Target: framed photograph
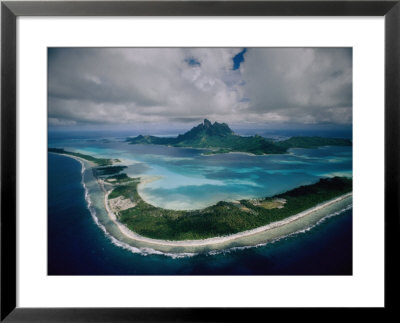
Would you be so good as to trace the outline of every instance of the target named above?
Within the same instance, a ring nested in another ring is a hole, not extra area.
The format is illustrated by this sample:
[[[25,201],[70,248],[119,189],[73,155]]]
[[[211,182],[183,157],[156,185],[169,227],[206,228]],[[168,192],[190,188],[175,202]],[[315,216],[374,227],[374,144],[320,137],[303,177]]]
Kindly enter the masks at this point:
[[[398,218],[399,24],[400,4],[396,1],[245,1],[212,1],[34,2],[2,1],[2,101],[1,286],[1,321],[170,321],[237,320],[240,313],[273,308],[372,308],[393,309],[398,279],[394,273],[398,242]]]

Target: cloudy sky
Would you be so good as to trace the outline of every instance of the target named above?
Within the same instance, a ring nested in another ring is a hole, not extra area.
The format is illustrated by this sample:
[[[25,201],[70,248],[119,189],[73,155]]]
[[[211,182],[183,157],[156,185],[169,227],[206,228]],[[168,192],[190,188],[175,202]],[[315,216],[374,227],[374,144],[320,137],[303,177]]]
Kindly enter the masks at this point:
[[[195,124],[205,118],[215,121],[247,125],[258,124],[333,124],[350,125],[352,121],[352,51],[348,48],[50,48],[48,54],[48,99],[49,125],[54,128],[71,128],[91,126],[125,126],[139,124]]]

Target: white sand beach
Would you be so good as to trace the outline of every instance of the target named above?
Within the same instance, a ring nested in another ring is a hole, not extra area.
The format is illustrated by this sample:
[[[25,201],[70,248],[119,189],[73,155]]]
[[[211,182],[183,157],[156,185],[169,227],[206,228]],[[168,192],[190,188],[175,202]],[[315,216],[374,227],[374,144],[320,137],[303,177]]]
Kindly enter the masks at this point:
[[[82,164],[88,163],[86,164],[91,167],[96,167],[97,165],[93,162],[79,157],[68,154],[58,154],[64,156],[69,157],[78,161]]]
[[[117,217],[112,211],[108,201],[109,194],[111,193],[113,185],[109,183],[105,183],[102,179],[96,178],[95,181],[99,188],[100,197],[98,206],[104,210],[104,216],[110,224],[103,222],[104,230],[118,241],[123,241],[131,246],[138,248],[144,248],[144,250],[155,250],[172,254],[177,254],[218,250],[235,247],[259,245],[307,228],[320,221],[323,217],[338,214],[342,211],[351,206],[352,193],[348,193],[280,221],[274,222],[264,226],[230,235],[210,238],[199,240],[192,240],[172,241],[155,239],[144,237],[132,231],[123,224],[118,221]],[[72,158],[78,161],[82,164],[82,172],[96,166],[93,162],[74,156],[63,154],[64,156]],[[141,182],[138,186],[157,180],[162,177],[158,176],[147,176],[141,178]]]
[[[131,239],[142,242],[149,243],[153,245],[185,247],[198,247],[233,241],[245,237],[261,233],[271,229],[286,225],[287,224],[302,218],[326,207],[341,201],[346,198],[352,196],[352,193],[346,194],[309,209],[280,221],[274,222],[261,227],[226,236],[216,237],[199,240],[189,240],[175,241],[155,239],[144,237],[132,231],[123,224],[118,221],[116,215],[111,210],[108,203],[108,197],[111,191],[105,192],[104,200],[104,204],[109,217],[118,227],[122,234]]]

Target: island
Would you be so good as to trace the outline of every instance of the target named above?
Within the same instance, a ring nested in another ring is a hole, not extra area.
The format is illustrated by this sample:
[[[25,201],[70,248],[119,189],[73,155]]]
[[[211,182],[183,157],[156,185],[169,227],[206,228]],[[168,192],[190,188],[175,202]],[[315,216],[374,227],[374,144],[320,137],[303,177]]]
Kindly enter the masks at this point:
[[[146,241],[161,243],[205,241],[223,237],[227,239],[235,237],[243,233],[250,234],[287,224],[306,215],[351,196],[352,188],[352,178],[340,177],[321,178],[317,182],[295,188],[286,192],[262,198],[247,199],[232,201],[221,201],[211,206],[197,210],[174,210],[157,207],[148,202],[143,200],[138,191],[138,185],[145,184],[142,178],[132,178],[122,171],[127,167],[122,165],[114,165],[119,159],[101,159],[85,154],[70,152],[60,148],[49,148],[48,152],[62,154],[80,160],[90,161],[92,172],[104,194],[104,206],[110,219],[117,224],[122,233],[132,237],[147,239]]]
[[[130,137],[125,140],[131,144],[149,144],[164,145],[178,147],[184,147],[210,149],[203,154],[209,155],[218,153],[241,152],[257,155],[270,154],[282,154],[287,153],[290,148],[315,148],[323,146],[352,146],[352,141],[348,139],[338,138],[330,138],[311,136],[297,136],[281,141],[275,141],[258,135],[250,136],[242,136],[235,134],[227,124],[215,122],[213,124],[206,118],[203,123],[201,123],[185,133],[181,134],[176,137],[167,137],[147,136],[139,135],[135,137]]]
[[[114,164],[112,159],[99,158],[96,158],[92,156],[80,153],[74,152],[66,151],[62,148],[48,148],[48,152],[62,154],[71,156],[84,159],[94,163],[95,164],[99,166],[105,166]],[[115,163],[116,162],[120,161],[118,159],[114,159]]]
[[[108,177],[105,181],[114,185],[108,196],[109,208],[120,222],[139,235],[155,239],[170,240],[197,240],[229,235],[254,229],[275,222],[280,221],[338,197],[343,196],[352,191],[352,179],[340,177],[321,179],[316,183],[300,187],[274,196],[257,199],[241,200],[232,202],[222,201],[203,209],[186,211],[165,209],[151,205],[143,200],[137,191],[137,187],[140,183],[140,178],[130,178],[126,176],[117,175]]]

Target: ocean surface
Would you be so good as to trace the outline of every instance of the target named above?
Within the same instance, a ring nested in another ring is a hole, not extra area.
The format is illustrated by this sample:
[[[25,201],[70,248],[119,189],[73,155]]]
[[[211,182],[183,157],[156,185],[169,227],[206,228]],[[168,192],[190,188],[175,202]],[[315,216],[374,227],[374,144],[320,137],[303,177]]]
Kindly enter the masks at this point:
[[[352,209],[348,208],[333,216],[328,215],[312,227],[268,243],[252,247],[243,247],[177,258],[170,255],[135,252],[120,247],[97,225],[89,209],[82,183],[81,163],[73,159],[55,154],[48,154],[48,275],[352,275]],[[146,145],[128,145],[122,138],[49,136],[49,147],[60,147],[101,157],[119,158],[124,165],[130,165],[126,171],[131,176],[160,176],[161,178],[144,186],[140,192],[144,198],[161,207],[174,208],[198,208],[213,204],[219,200],[266,196],[282,192],[297,186],[315,182],[321,177],[352,174],[352,147],[322,147],[318,149],[293,149],[288,155],[252,156],[241,154],[228,154],[203,157],[200,150]]]
[[[101,158],[118,158],[122,164],[129,167],[123,171],[132,177],[154,177],[159,179],[139,187],[139,192],[144,200],[156,206],[169,209],[200,209],[214,204],[222,200],[230,201],[241,199],[258,198],[275,195],[299,186],[315,183],[322,177],[337,176],[352,176],[352,147],[321,147],[317,149],[291,149],[288,154],[255,156],[239,153],[208,155],[203,155],[204,150],[153,145],[130,145],[122,138],[54,138],[49,140],[49,146],[63,148],[68,151],[75,151]]]

